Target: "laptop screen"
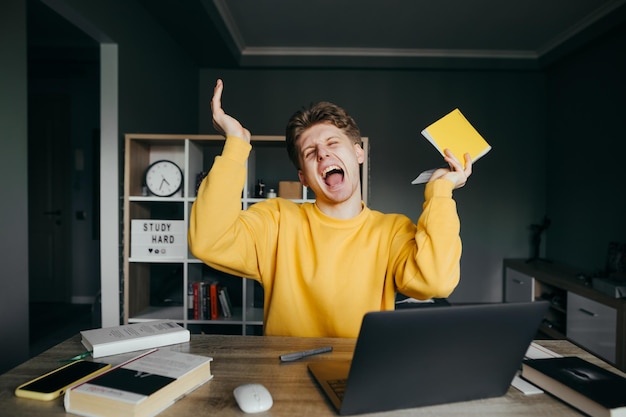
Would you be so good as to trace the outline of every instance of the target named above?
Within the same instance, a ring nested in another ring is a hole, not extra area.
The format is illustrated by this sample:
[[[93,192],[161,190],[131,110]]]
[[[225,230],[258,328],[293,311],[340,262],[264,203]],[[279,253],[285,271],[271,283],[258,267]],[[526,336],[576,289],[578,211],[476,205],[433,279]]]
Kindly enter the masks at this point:
[[[339,414],[352,414],[414,407],[500,396],[506,393],[528,347],[535,335],[547,307],[545,302],[525,303],[490,304],[413,309],[367,313],[364,317],[349,372],[348,380]],[[314,366],[322,366],[327,362],[316,362]]]

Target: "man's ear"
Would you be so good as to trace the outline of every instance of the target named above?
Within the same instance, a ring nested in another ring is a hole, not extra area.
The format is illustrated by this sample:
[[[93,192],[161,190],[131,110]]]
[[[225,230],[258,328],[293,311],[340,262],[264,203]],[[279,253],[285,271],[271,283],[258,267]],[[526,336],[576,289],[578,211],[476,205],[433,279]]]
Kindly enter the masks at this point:
[[[302,171],[303,170],[298,170],[298,176],[300,181],[303,186],[308,187],[308,184],[306,180]]]
[[[365,153],[361,145],[357,143],[354,143],[357,159],[358,163],[361,164],[364,162],[365,158]]]

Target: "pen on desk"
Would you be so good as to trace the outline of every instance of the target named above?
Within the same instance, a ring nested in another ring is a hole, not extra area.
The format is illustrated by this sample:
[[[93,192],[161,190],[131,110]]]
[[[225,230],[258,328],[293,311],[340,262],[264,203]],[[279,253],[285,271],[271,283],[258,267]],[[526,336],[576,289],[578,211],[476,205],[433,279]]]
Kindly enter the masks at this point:
[[[332,351],[332,347],[330,346],[329,346],[308,350],[296,352],[280,355],[280,360],[284,362],[295,361],[305,357]]]

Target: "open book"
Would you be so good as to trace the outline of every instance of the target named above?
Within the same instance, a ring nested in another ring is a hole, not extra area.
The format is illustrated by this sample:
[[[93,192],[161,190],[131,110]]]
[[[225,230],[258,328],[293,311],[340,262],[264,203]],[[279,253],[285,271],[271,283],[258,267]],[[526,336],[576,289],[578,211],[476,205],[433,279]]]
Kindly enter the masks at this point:
[[[445,149],[449,149],[459,160],[464,165],[464,154],[469,153],[474,163],[492,149],[491,147],[480,134],[457,108],[432,124],[425,128],[421,133],[440,153],[443,157]],[[418,184],[428,182],[436,168],[422,172],[411,184]]]
[[[67,412],[90,417],[109,417],[154,416],[162,411],[212,378],[210,365],[213,358],[163,349],[155,349],[121,364],[83,383],[69,389],[64,396],[64,405]]]

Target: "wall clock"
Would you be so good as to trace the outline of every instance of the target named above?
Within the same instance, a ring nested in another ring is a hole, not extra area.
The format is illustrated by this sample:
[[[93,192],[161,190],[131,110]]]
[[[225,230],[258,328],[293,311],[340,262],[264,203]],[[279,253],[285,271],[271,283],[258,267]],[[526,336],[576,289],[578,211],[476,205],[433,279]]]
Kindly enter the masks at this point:
[[[183,173],[179,166],[173,162],[168,160],[160,160],[151,164],[145,171],[145,184],[149,192],[155,196],[166,197],[172,196],[181,189],[183,181]]]

